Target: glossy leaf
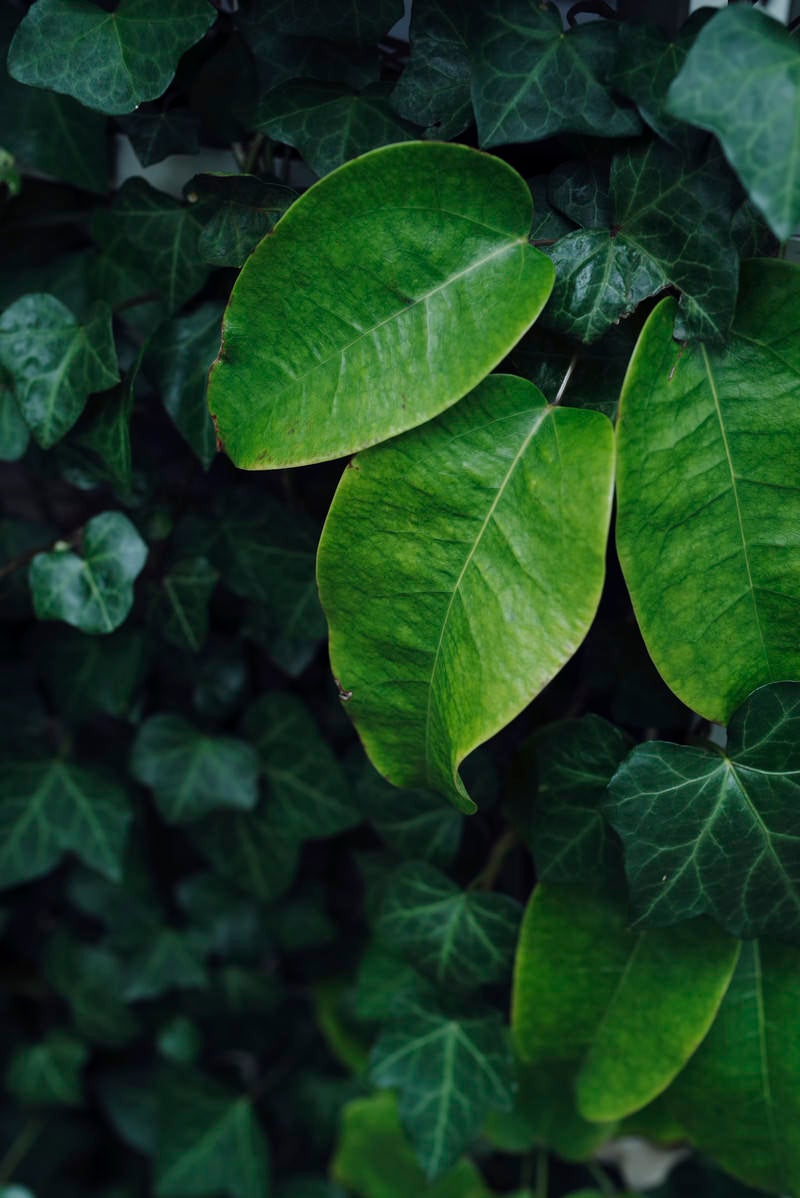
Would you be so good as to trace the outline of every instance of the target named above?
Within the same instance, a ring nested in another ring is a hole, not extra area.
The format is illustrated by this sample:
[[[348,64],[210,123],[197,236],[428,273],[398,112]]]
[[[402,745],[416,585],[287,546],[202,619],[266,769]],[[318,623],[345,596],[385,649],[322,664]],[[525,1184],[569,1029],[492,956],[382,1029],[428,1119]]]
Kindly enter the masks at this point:
[[[81,1074],[89,1054],[86,1044],[63,1032],[54,1031],[39,1043],[17,1047],[9,1063],[5,1078],[7,1088],[23,1106],[76,1106],[83,1102],[83,1090]]]
[[[609,24],[591,30],[581,27],[563,32],[561,14],[553,3],[530,4],[527,0],[493,0],[480,6],[470,33],[473,68],[472,92],[480,144],[487,147],[509,143],[537,141],[565,131],[610,137],[635,135],[642,127],[635,111],[616,103],[604,81],[616,57],[616,30]]]
[[[181,716],[173,714],[154,715],[141,726],[134,745],[131,760],[131,771],[138,781],[153,789],[156,803],[165,819],[172,824],[193,821],[220,807],[249,810],[255,806],[258,796],[257,784],[259,765],[255,749],[245,741],[229,736],[209,736],[197,730]]]
[[[464,890],[428,863],[410,861],[401,866],[388,882],[376,928],[378,941],[404,956],[411,964],[448,991],[473,989],[482,985],[502,982],[508,973],[513,957],[522,912],[518,903],[506,895]]]
[[[510,1107],[513,1084],[513,1062],[502,1021],[495,1011],[459,1016],[442,1012],[431,1002],[407,998],[381,1034],[372,1052],[370,1075],[375,1085],[399,1090],[399,1117],[414,1147],[418,1159],[429,1179],[439,1177],[452,1167],[477,1134],[490,1108]]]
[[[216,454],[215,431],[207,409],[206,394],[209,368],[219,348],[221,312],[217,304],[207,302],[188,315],[179,317],[160,328],[146,350],[145,368],[150,370],[157,381],[164,405],[170,417],[205,469],[209,468]]]
[[[800,779],[800,683],[777,683],[759,689],[736,711],[729,726],[726,752],[654,741],[636,747],[615,774],[604,810],[624,842],[626,870],[640,924],[655,926],[676,923],[707,911],[732,934],[748,939],[763,933],[800,943],[800,823],[797,817]]]
[[[749,7],[732,5],[714,16],[700,33],[669,92],[668,109],[674,116],[714,132],[754,203],[779,239],[789,238],[800,220],[800,169],[797,152],[797,113],[800,102],[800,47],[779,23]]]
[[[148,550],[132,523],[120,511],[104,512],[90,520],[82,530],[79,556],[62,543],[57,543],[52,552],[36,554],[29,569],[29,580],[37,618],[41,620],[60,619],[86,633],[106,634],[114,631],[127,617],[133,602],[133,583],[144,566]]]
[[[216,266],[241,266],[260,240],[270,231],[296,198],[296,193],[286,186],[265,182],[252,175],[199,174],[185,184],[184,193],[203,223],[203,228],[198,241],[198,248],[205,261]]]
[[[471,71],[464,25],[464,6],[456,0],[418,0],[412,10],[410,29],[410,58],[391,96],[391,105],[404,118],[426,128],[427,135],[447,140],[462,132],[473,120],[470,89]]]
[[[65,434],[81,414],[89,394],[109,388],[119,381],[109,310],[104,304],[98,304],[81,323],[54,295],[32,294],[20,298],[0,315],[0,364],[13,379],[15,396],[23,417],[38,443],[44,448],[50,447]]]
[[[668,930],[637,932],[629,930],[626,907],[617,897],[573,887],[538,885],[523,921],[515,969],[512,1023],[517,1048],[528,1063],[560,1061],[575,1063],[578,1106],[584,1117],[598,1121],[616,1120],[642,1107],[666,1089],[707,1034],[728,985],[737,960],[739,943],[716,929],[709,921],[692,921]]]
[[[461,146],[415,142],[378,150],[341,168],[305,193],[248,261],[235,286],[225,317],[221,355],[210,377],[209,402],[226,450],[236,465],[252,469],[302,464],[341,456],[422,423],[458,400],[498,362],[540,312],[552,284],[552,267],[527,241],[531,218],[530,195],[522,180],[502,162]],[[337,228],[337,238],[329,237],[330,222]]]
[[[329,621],[331,662],[344,700],[375,766],[398,786],[438,789],[466,811],[474,807],[457,772],[461,759],[521,711],[576,650],[592,621],[602,584],[613,458],[611,426],[600,414],[549,407],[532,384],[507,376],[492,376],[466,400],[434,422],[385,446],[360,455],[345,473],[325,524],[318,557],[319,592]],[[427,537],[419,538],[420,519],[425,521]]]
[[[797,402],[800,372],[796,322],[800,269],[785,262],[745,263],[735,323],[727,342],[719,348],[681,346],[672,339],[675,301],[665,300],[654,310],[642,333],[623,388],[618,427],[618,497],[617,548],[638,621],[649,653],[664,679],[684,703],[707,718],[724,723],[747,694],[761,684],[800,675],[800,641],[792,634],[800,592],[800,559],[795,551],[800,517],[800,416]]]
[[[104,10],[84,0],[37,0],[20,23],[9,53],[9,72],[19,82],[68,94],[90,108],[109,113],[129,113],[142,102],[162,95],[172,78],[180,55],[203,36],[215,17],[207,0],[172,0],[167,13],[158,0],[123,0],[114,11]],[[152,22],[158,22],[158,37],[152,37]]]

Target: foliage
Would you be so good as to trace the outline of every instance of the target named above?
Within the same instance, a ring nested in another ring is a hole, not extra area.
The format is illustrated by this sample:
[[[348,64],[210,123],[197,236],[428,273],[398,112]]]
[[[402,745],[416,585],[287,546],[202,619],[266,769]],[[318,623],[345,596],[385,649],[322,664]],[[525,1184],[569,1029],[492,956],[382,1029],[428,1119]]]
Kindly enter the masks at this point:
[[[800,821],[800,537],[800,269],[783,259],[799,217],[800,42],[751,4],[698,12],[680,29],[614,19],[604,3],[557,7],[527,0],[414,0],[407,26],[400,1],[8,0],[0,8],[0,469],[0,633],[6,666],[0,701],[0,1076],[0,1198],[589,1198],[642,1191],[597,1153],[629,1135],[694,1149],[651,1197],[800,1195]]]

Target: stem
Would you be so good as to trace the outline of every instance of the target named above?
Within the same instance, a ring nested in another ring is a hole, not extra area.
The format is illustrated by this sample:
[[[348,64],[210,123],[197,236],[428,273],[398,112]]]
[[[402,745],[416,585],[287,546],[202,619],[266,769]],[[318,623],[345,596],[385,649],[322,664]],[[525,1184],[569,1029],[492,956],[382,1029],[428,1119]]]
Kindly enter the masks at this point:
[[[574,354],[568,366],[557,393],[552,406],[558,406],[562,399],[578,361],[578,355]]]
[[[159,299],[160,293],[156,291],[142,294],[120,302],[112,310],[113,314],[116,315],[129,308],[155,301]]]
[[[265,135],[261,133],[257,133],[253,138],[251,143],[241,165],[242,173],[249,174],[252,172],[265,141]]]
[[[44,1125],[41,1119],[30,1119],[23,1127],[19,1134],[12,1143],[0,1162],[0,1186],[6,1185],[12,1178],[14,1173],[31,1148],[38,1137]]]
[[[549,1153],[545,1150],[540,1150],[536,1159],[536,1175],[535,1198],[547,1198],[549,1185]]]
[[[517,845],[517,835],[515,829],[508,827],[494,844],[491,850],[485,866],[471,882],[467,889],[492,890],[504,862],[509,853]]]
[[[586,1162],[586,1168],[591,1175],[597,1187],[603,1195],[612,1196],[616,1194],[616,1189],[608,1176],[600,1166],[592,1162]]]

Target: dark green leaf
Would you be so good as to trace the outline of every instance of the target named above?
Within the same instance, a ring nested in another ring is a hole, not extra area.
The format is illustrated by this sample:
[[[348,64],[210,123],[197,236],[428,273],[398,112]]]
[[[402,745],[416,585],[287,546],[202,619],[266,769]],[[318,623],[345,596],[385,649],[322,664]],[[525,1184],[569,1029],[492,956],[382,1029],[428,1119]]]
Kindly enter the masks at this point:
[[[192,839],[220,876],[233,885],[264,902],[269,902],[287,889],[296,871],[299,851],[297,841],[287,835],[281,823],[271,815],[270,805],[264,804],[251,814],[227,813],[207,818],[192,828]]]
[[[684,64],[688,51],[697,31],[697,17],[683,26],[678,34],[671,37],[654,25],[625,21],[620,24],[618,55],[610,77],[615,89],[636,104],[642,117],[658,136],[675,145],[685,144],[688,133],[686,126],[668,113],[667,100],[670,85]]]
[[[158,331],[148,347],[144,367],[149,368],[158,384],[165,408],[181,434],[196,454],[205,469],[211,465],[216,453],[215,433],[206,402],[206,394],[209,368],[219,350],[221,334],[221,310],[217,304],[208,303],[202,305],[189,315],[175,318]]]
[[[123,1142],[147,1156],[154,1156],[158,1122],[157,1099],[149,1072],[125,1069],[104,1074],[99,1078],[96,1088],[100,1103],[104,1113]]]
[[[171,990],[201,988],[208,984],[208,977],[203,962],[201,944],[196,934],[181,932],[169,927],[162,926],[149,938],[149,942],[137,953],[132,956],[127,964],[127,979],[122,992],[124,998],[130,1002],[157,997]]]
[[[160,112],[138,112],[120,119],[118,123],[130,140],[139,161],[145,167],[159,162],[169,155],[178,154],[196,154],[199,149],[200,120],[196,114],[186,109],[171,108]]]
[[[95,462],[103,477],[124,494],[129,495],[132,482],[132,458],[130,434],[130,423],[133,400],[133,378],[113,393],[98,399],[86,414],[87,418],[78,427],[71,447],[80,451],[88,451],[89,459]]]
[[[365,1021],[385,1022],[391,1014],[397,994],[415,986],[417,979],[414,969],[399,957],[376,944],[367,948],[361,959],[356,983],[355,1012],[358,1018]]]
[[[551,172],[547,182],[547,195],[551,204],[576,224],[588,228],[608,227],[614,223],[613,209],[610,191],[610,183],[607,169],[600,168],[588,162],[569,161]]]
[[[117,718],[124,718],[129,715],[137,689],[145,672],[146,665],[144,636],[140,631],[125,629],[102,638],[88,635],[66,628],[54,628],[41,633],[39,661],[48,691],[65,719],[76,722],[86,719],[99,712]]]
[[[407,790],[401,793],[389,783],[365,760],[357,780],[357,797],[362,811],[386,845],[401,858],[417,858],[441,866],[447,865],[456,854],[461,838],[463,819],[457,810],[433,792],[421,790]]]
[[[470,64],[464,26],[464,6],[457,0],[417,0],[412,10],[410,32],[411,53],[408,63],[391,95],[391,105],[404,118],[426,128],[426,135],[446,140],[460,134],[472,121],[470,86],[471,79]]]
[[[569,1161],[588,1160],[614,1134],[616,1123],[589,1122],[578,1112],[574,1090],[574,1069],[565,1063],[548,1061],[531,1066],[518,1065],[516,1091],[512,1110],[491,1111],[484,1130],[484,1135],[492,1145],[504,1152],[528,1153],[535,1149],[546,1149]]]
[[[24,455],[28,446],[30,437],[29,429],[16,400],[10,376],[3,370],[0,374],[0,461],[16,461]]]
[[[252,175],[199,174],[185,184],[184,193],[204,225],[197,246],[204,260],[212,265],[241,267],[258,243],[272,228],[296,198],[296,193],[286,186],[265,182]]]
[[[46,449],[59,440],[77,420],[90,393],[105,390],[119,381],[109,310],[103,303],[95,306],[82,324],[54,295],[32,294],[23,297],[7,308],[0,318],[0,364],[12,378],[17,401],[23,416],[38,443]]]
[[[159,0],[122,0],[114,10],[103,10],[85,0],[37,0],[22,20],[9,50],[9,72],[19,82],[71,95],[89,108],[110,113],[132,112],[141,102],[159,97],[171,81],[180,55],[203,36],[214,19],[214,11],[205,0],[172,0],[166,13]],[[157,34],[153,36],[153,24],[157,22]]]
[[[252,746],[237,738],[226,736],[210,736],[199,731],[181,716],[174,714],[160,714],[152,717],[143,724],[134,743],[131,761],[131,771],[136,779],[153,790],[156,803],[164,818],[171,823],[184,823],[196,820],[221,807],[250,810],[258,800],[258,755]]]
[[[204,646],[208,635],[209,623],[209,603],[220,575],[204,557],[180,558],[161,581],[153,618],[162,636],[172,644],[197,654]]]
[[[382,37],[403,15],[402,0],[375,0],[366,7],[358,0],[302,0],[258,0],[257,7],[258,18],[276,33],[328,38],[334,41],[371,43]],[[255,9],[257,5],[252,1],[242,6],[246,13]]]
[[[84,945],[63,935],[57,935],[48,943],[45,964],[46,977],[56,992],[66,1000],[79,1033],[94,1043],[114,1047],[124,1044],[132,1038],[137,1029],[135,1018],[129,1006],[122,997],[122,978],[120,965],[117,959],[104,949]]]
[[[54,1031],[37,1044],[17,1048],[9,1063],[5,1078],[7,1088],[23,1106],[81,1105],[83,1098],[82,1071],[88,1057],[88,1049],[82,1042],[61,1031]]]

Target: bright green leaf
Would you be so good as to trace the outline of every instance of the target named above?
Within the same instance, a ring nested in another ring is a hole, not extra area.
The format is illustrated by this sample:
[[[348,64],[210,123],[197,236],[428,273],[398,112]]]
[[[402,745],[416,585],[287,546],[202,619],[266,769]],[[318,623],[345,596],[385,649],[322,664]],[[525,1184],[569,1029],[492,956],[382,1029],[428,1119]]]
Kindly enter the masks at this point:
[[[62,1031],[54,1031],[38,1043],[17,1048],[10,1061],[5,1076],[6,1086],[15,1099],[24,1106],[81,1105],[83,1098],[81,1074],[89,1054],[86,1046],[80,1041]]]
[[[341,168],[307,191],[249,259],[236,284],[225,316],[223,346],[209,382],[209,403],[226,450],[237,466],[253,469],[302,464],[341,456],[422,423],[458,400],[494,367],[539,314],[552,284],[552,269],[545,257],[526,243],[531,221],[531,195],[521,179],[501,161],[462,146],[412,142],[377,150]]]

